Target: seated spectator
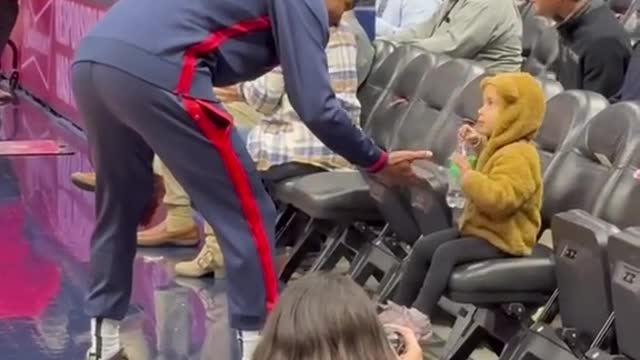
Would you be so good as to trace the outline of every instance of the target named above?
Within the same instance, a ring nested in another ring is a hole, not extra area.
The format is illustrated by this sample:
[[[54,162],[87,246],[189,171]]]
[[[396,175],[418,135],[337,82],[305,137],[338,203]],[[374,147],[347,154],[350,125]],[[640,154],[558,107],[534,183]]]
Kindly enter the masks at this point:
[[[488,72],[495,73],[520,71],[522,64],[522,21],[517,6],[513,0],[447,0],[430,19],[409,29],[390,36],[390,40],[402,43],[413,44],[432,52],[446,54],[454,58],[463,58],[477,61],[486,68]]]
[[[541,225],[542,179],[540,159],[532,140],[541,125],[545,108],[545,98],[539,83],[530,75],[522,73],[512,74],[502,74],[482,81],[483,101],[475,128],[465,125],[459,130],[459,139],[479,149],[479,157],[474,170],[467,158],[459,154],[454,155],[453,160],[460,169],[462,189],[467,202],[459,219],[457,228],[434,233],[418,240],[408,259],[394,302],[402,306],[413,307],[430,317],[440,297],[447,287],[450,276],[456,266],[468,262],[512,256],[526,256],[531,254]]]
[[[426,21],[434,14],[441,4],[441,0],[376,0],[376,26],[375,31],[377,37],[381,37],[390,36],[400,31],[405,30],[413,26]]]
[[[268,319],[262,334],[262,338],[254,353],[253,360],[421,360],[423,355],[416,339],[410,330],[394,326],[393,331],[399,332],[406,349],[399,357],[391,347],[385,333],[385,329],[379,321],[374,307],[364,290],[350,279],[340,275],[328,273],[314,273],[294,282],[284,291],[278,303]]]
[[[346,10],[341,18],[342,23],[355,37],[357,48],[357,64],[358,86],[362,85],[368,76],[374,60],[375,50],[365,30],[356,17],[353,9],[354,7],[354,0],[346,0]]]
[[[247,148],[255,162],[258,170],[265,172],[275,166],[291,163],[308,165],[327,170],[345,169],[351,167],[347,160],[336,154],[323,144],[305,125],[293,108],[285,92],[284,79],[280,70],[278,68],[258,80],[242,84],[238,95],[260,112],[267,115],[250,132],[247,139]],[[356,67],[356,45],[354,36],[343,26],[331,27],[330,39],[326,49],[328,62],[329,76],[335,93],[342,106],[351,116],[354,126],[359,125],[360,111],[360,104],[357,98],[358,81]]]
[[[538,15],[551,18],[558,22],[557,28],[561,38],[561,47],[560,56],[553,69],[562,85],[567,89],[579,89],[597,92],[609,98],[613,97],[621,88],[631,52],[631,42],[625,30],[607,4],[600,0],[534,0],[534,6]]]
[[[3,52],[9,41],[11,33],[16,22],[19,10],[18,1],[16,0],[0,0],[0,18],[0,59],[2,56]],[[0,104],[9,101],[13,98],[13,95],[9,89],[4,87],[0,83]]]
[[[279,67],[257,79],[234,87],[215,89],[218,99],[226,104],[244,102],[260,113],[263,117],[250,132],[242,129],[241,134],[249,133],[247,141],[248,149],[263,176],[269,183],[310,172],[347,168],[351,166],[346,160],[332,152],[310,132],[292,107],[285,93],[285,83]],[[164,246],[168,245],[193,246],[198,242],[191,201],[188,195],[158,158],[154,163],[155,171],[163,177],[166,191],[164,202],[168,210],[167,217],[160,224],[138,234],[138,246]],[[356,96],[358,85],[356,63],[356,43],[354,35],[343,26],[338,24],[340,17],[334,16],[328,44],[326,48],[330,80],[338,100],[352,117],[354,125],[359,124],[360,106]],[[198,277],[222,271],[223,258],[213,230],[207,223],[205,227],[205,243],[196,259],[176,264],[176,273],[183,276]],[[86,190],[92,190],[95,186],[95,173],[77,173],[72,175],[73,183]],[[282,166],[296,162],[296,167]]]

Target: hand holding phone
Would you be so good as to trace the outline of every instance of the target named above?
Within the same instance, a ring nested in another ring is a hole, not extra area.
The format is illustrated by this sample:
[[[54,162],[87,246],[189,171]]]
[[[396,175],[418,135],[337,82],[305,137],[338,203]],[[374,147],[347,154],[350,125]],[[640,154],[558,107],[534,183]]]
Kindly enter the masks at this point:
[[[395,349],[395,345],[391,344],[398,355],[399,360],[423,360],[423,352],[413,331],[407,328],[395,325],[385,325],[385,329],[390,333],[394,334],[399,337],[398,342],[398,349]]]

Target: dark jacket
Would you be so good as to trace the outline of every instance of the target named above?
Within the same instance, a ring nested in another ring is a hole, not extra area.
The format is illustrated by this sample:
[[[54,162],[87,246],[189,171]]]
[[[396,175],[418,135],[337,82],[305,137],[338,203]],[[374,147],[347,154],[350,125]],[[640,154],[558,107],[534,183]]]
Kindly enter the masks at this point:
[[[611,102],[622,101],[635,101],[640,100],[640,46],[636,44],[627,69],[624,82],[619,94]]]
[[[387,156],[362,131],[353,125],[351,118],[340,105],[331,87],[328,74],[325,49],[329,36],[329,21],[324,0],[119,0],[81,43],[75,55],[75,62],[96,62],[117,68],[161,88],[194,98],[218,103],[212,92],[212,86],[225,86],[257,78],[280,63],[285,81],[286,92],[293,107],[312,132],[330,148],[354,164],[376,170],[384,165]]]
[[[617,94],[622,85],[630,57],[631,51],[631,43],[629,37],[609,7],[600,0],[593,0],[570,18],[558,24],[558,30],[561,39],[560,56],[555,65],[555,71],[559,80],[566,89],[581,89],[597,92],[609,98]]]

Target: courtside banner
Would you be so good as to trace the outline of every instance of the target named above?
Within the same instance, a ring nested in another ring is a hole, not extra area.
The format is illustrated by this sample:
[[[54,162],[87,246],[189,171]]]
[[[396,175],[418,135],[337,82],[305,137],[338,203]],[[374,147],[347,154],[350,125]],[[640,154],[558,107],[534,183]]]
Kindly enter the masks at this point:
[[[47,104],[55,111],[77,124],[82,126],[72,95],[70,77],[70,67],[74,52],[79,42],[116,0],[21,0],[19,19],[11,38],[19,47],[19,67],[21,79],[20,83],[22,87]],[[5,74],[10,70],[11,49],[6,49],[3,55],[2,69]]]

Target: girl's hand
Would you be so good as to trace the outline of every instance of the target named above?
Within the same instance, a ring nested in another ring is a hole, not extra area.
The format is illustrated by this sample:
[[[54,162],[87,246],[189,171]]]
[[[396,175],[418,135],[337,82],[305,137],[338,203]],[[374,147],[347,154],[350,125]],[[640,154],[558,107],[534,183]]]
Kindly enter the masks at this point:
[[[472,167],[467,157],[467,156],[460,154],[456,152],[452,157],[452,161],[457,165],[460,170],[460,174],[462,178],[468,171],[472,170]]]
[[[405,343],[405,352],[402,354],[398,354],[398,360],[423,360],[423,352],[413,331],[405,327],[394,325],[384,325],[390,328],[397,332],[402,336]]]
[[[470,145],[475,148],[481,144],[483,140],[483,136],[474,128],[470,124],[465,124],[459,128],[457,135],[458,143],[466,143]]]

